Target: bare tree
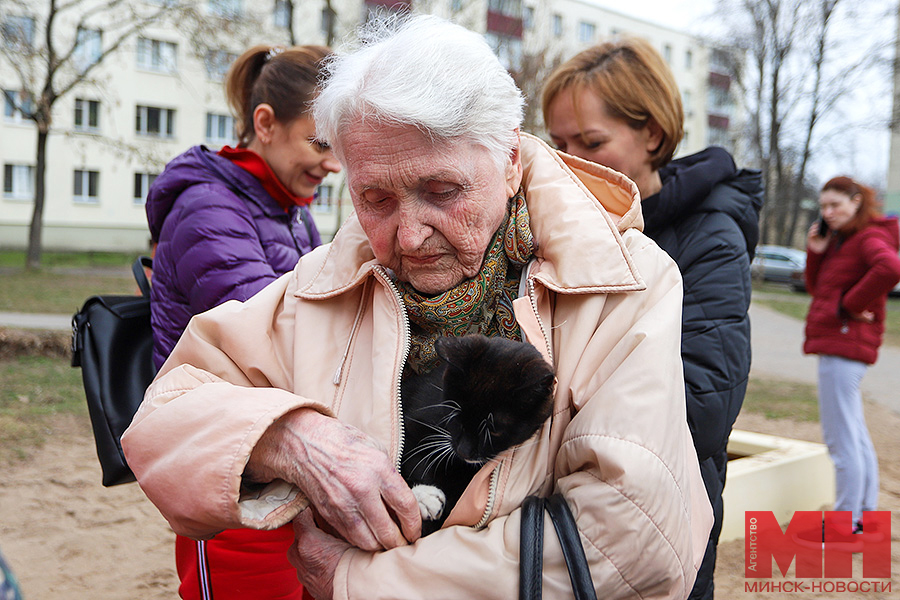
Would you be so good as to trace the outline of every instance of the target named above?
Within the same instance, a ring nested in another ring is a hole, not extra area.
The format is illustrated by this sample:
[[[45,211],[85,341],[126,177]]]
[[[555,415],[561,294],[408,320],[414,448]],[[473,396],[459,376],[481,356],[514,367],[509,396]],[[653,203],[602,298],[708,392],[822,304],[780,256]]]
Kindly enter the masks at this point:
[[[561,64],[563,59],[562,52],[549,47],[533,52],[524,53],[517,69],[510,71],[526,100],[522,129],[539,136],[543,128],[543,120],[541,112],[541,92],[543,84],[555,68]]]
[[[763,242],[790,245],[806,224],[801,223],[803,199],[808,196],[810,168],[814,156],[825,151],[821,129],[823,121],[848,99],[860,76],[875,65],[879,53],[872,40],[866,40],[872,47],[866,51],[848,53],[843,45],[852,41],[859,50],[863,39],[858,35],[860,26],[852,9],[853,3],[842,0],[719,0],[719,12],[728,20],[730,40],[747,52],[747,63],[732,74],[743,93],[748,111],[747,139],[751,146],[751,153],[764,173],[766,198],[761,217],[761,238]],[[839,31],[835,24],[839,18],[843,26]]]
[[[30,270],[40,267],[42,251],[42,231],[46,186],[46,159],[47,143],[53,122],[53,111],[55,103],[81,84],[93,82],[95,73],[104,62],[144,28],[165,18],[180,9],[170,0],[138,3],[125,0],[51,0],[31,1],[4,0],[4,16],[19,15],[19,21],[5,21],[0,48],[0,54],[17,75],[23,95],[6,95],[17,111],[34,122],[37,131],[34,208],[29,230],[26,266]]]

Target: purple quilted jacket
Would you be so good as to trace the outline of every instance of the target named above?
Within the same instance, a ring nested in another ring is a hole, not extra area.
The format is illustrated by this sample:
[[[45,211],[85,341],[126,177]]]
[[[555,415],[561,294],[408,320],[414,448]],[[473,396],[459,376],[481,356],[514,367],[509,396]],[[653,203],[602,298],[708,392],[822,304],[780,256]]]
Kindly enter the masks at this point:
[[[152,240],[158,243],[154,258],[151,297],[151,317],[154,339],[154,361],[158,369],[171,351],[193,315],[203,312],[227,300],[246,300],[281,275],[293,269],[298,259],[322,242],[308,208],[292,207],[287,214],[266,191],[255,177],[230,161],[201,146],[196,146],[172,160],[150,188],[146,209]]]

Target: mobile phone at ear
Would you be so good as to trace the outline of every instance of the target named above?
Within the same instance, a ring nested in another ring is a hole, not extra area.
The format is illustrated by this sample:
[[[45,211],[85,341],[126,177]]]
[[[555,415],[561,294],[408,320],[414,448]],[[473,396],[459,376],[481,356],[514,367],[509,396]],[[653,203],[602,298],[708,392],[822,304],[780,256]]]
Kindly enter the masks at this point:
[[[820,217],[817,222],[818,224],[817,231],[818,237],[824,237],[828,234],[829,230],[828,226],[824,219]]]

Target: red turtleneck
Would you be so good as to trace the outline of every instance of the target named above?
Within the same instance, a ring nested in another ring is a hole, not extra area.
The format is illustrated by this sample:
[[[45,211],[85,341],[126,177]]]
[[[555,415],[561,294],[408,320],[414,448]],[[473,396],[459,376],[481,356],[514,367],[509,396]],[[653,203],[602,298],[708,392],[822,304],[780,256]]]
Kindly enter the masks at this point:
[[[275,174],[267,162],[255,152],[246,148],[233,148],[225,145],[217,154],[230,160],[235,164],[251,174],[258,179],[265,190],[287,213],[291,206],[308,206],[313,200],[312,196],[304,198],[296,196],[288,190]]]

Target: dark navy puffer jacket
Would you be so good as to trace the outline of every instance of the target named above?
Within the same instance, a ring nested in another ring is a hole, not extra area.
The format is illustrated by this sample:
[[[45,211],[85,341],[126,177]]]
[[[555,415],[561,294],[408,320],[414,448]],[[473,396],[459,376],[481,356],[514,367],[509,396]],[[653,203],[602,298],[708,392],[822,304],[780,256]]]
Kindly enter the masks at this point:
[[[726,445],[745,394],[751,361],[750,324],[747,312],[751,298],[750,262],[758,240],[758,218],[762,203],[762,180],[759,171],[738,170],[729,154],[722,148],[712,147],[699,153],[672,162],[659,170],[663,187],[659,193],[642,200],[646,233],[675,260],[682,274],[684,290],[682,342],[688,421],[700,462],[701,472],[715,515],[715,522],[691,598],[712,598],[716,546],[722,525],[723,511],[722,498],[727,462]]]
[[[172,160],[150,188],[146,209],[152,240],[158,243],[154,257],[151,296],[151,319],[154,338],[154,361],[158,369],[170,353],[192,316],[231,299],[246,300],[281,275],[291,270],[301,256],[320,244],[321,239],[308,208],[293,207],[287,213],[264,189],[256,177],[205,147],[196,146]]]

